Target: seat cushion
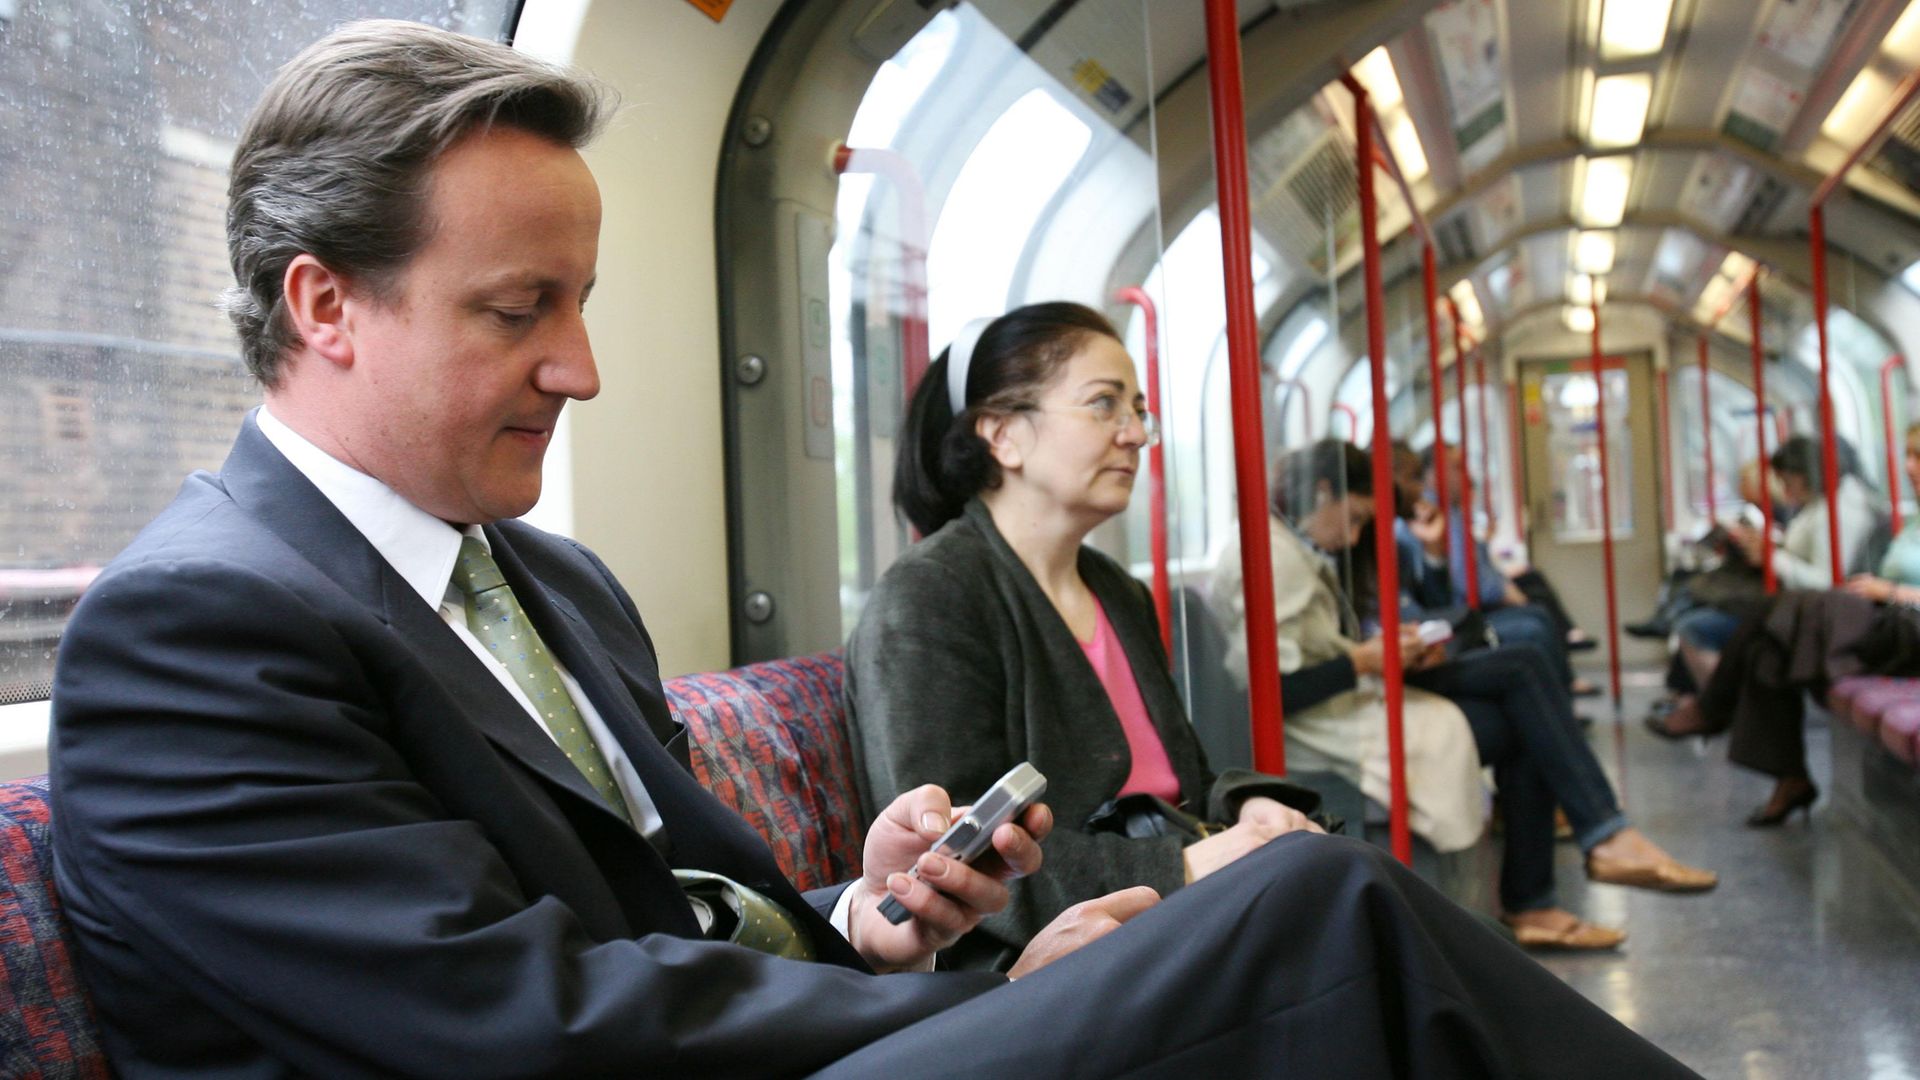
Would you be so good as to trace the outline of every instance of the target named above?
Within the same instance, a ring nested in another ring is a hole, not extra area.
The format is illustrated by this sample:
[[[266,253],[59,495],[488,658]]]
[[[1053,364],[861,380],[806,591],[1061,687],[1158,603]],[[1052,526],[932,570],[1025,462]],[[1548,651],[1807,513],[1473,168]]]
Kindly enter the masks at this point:
[[[1853,721],[1856,701],[1864,694],[1876,688],[1884,687],[1894,680],[1883,676],[1849,676],[1835,681],[1829,688],[1826,699],[1826,707],[1835,715]]]
[[[1891,709],[1920,702],[1920,680],[1903,678],[1891,678],[1877,685],[1865,688],[1852,695],[1850,720],[1864,732],[1871,734],[1879,729],[1884,714]]]
[[[57,1078],[109,1076],[109,1070],[98,1042],[91,1008],[72,967],[71,940],[54,892],[48,830],[47,780],[44,776],[0,785],[0,862],[4,862],[5,880],[0,885],[0,1075]]]
[[[839,651],[762,663],[723,672],[683,676],[665,682],[666,697],[676,717],[689,728],[694,771],[705,786],[734,808],[766,839],[783,871],[803,890],[847,881],[858,875],[864,831],[853,775],[852,754],[843,719],[844,658]]]

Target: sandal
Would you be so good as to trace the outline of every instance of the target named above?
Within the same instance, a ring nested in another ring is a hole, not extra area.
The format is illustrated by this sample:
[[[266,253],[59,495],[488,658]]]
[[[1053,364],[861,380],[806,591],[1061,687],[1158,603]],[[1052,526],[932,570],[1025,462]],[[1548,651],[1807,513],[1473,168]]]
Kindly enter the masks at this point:
[[[1502,921],[1512,931],[1514,942],[1522,948],[1561,951],[1599,951],[1615,949],[1626,940],[1627,933],[1622,930],[1598,925],[1576,918],[1568,925],[1557,929],[1518,921],[1510,916],[1502,916]]]
[[[1658,861],[1646,862],[1600,859],[1590,855],[1585,863],[1589,881],[1668,892],[1702,892],[1712,890],[1717,884],[1717,874],[1712,871],[1683,864],[1669,857]]]

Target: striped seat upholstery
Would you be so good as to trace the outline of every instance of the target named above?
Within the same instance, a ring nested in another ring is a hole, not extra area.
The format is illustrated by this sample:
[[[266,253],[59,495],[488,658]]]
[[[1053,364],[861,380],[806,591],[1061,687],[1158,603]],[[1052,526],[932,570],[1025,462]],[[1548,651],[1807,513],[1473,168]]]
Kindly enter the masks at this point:
[[[109,1070],[98,1041],[89,1003],[72,967],[71,938],[53,889],[46,776],[0,784],[0,865],[4,865],[4,886],[0,888],[0,1075],[14,1077],[81,1078],[109,1076]]]
[[[782,869],[798,888],[807,889],[846,881],[858,875],[865,826],[854,785],[852,756],[843,721],[844,658],[839,651],[756,664],[724,672],[683,676],[665,682],[666,697],[676,717],[689,728],[694,768],[702,784],[736,809],[768,842]]]

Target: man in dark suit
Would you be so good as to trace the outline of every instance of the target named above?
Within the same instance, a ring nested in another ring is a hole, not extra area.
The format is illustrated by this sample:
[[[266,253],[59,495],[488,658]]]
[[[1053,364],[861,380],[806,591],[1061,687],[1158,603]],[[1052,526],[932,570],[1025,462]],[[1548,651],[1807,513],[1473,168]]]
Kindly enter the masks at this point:
[[[1169,1073],[1230,1067],[1374,1073],[1610,1066],[1645,1074],[1679,1068],[1364,845],[1286,836],[1141,918],[1154,926],[1081,949],[1155,903],[1144,888],[1089,901],[1043,931],[1007,978],[927,969],[935,952],[1006,903],[1005,876],[1038,870],[1045,808],[995,833],[995,855],[971,869],[926,851],[951,816],[947,793],[924,787],[893,802],[870,829],[861,881],[803,897],[784,881],[760,839],[693,781],[638,612],[604,566],[582,546],[512,521],[538,498],[542,456],[563,403],[598,391],[580,311],[594,282],[599,195],[578,153],[603,111],[593,85],[488,43],[403,24],[369,23],[338,30],[282,69],[250,120],[234,159],[228,233],[239,286],[228,300],[250,366],[267,390],[218,475],[199,474],[93,586],[67,629],[55,687],[54,820],[58,880],[111,1057],[123,1075],[348,1076],[683,1074]],[[913,917],[895,926],[876,912],[893,894]]]

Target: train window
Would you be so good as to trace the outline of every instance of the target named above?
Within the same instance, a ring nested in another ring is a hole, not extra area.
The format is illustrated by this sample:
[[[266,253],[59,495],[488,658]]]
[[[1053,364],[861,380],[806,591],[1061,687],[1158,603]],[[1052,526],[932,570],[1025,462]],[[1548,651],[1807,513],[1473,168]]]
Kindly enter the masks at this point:
[[[909,385],[967,321],[1040,300],[1071,299],[1120,315],[1110,296],[1112,267],[1128,243],[1151,231],[1158,194],[1153,162],[1132,125],[1152,126],[1147,96],[1152,67],[1138,3],[1083,4],[1055,30],[1085,51],[1073,59],[1015,41],[1014,15],[993,4],[962,4],[938,15],[877,71],[856,112],[840,181],[829,273],[840,631],[851,631],[868,590],[911,537],[891,505],[891,473],[898,427]],[[1147,267],[1158,263],[1158,236],[1147,235]],[[1219,304],[1217,224],[1212,303]],[[1099,35],[1077,33],[1098,25]]]
[[[263,5],[247,0],[203,0],[195,4],[25,5],[0,0],[0,186],[6,193],[0,266],[0,440],[8,466],[0,484],[0,705],[45,698],[63,621],[94,576],[172,496],[188,470],[217,467],[243,412],[259,400],[215,299],[231,278],[224,250],[223,209],[227,162],[246,111],[276,67],[334,25],[356,18],[393,15],[496,38],[507,31],[514,0],[311,0]]]
[[[1596,416],[1602,391],[1606,396],[1606,423],[1609,445],[1610,484],[1613,491],[1631,492],[1631,455],[1629,451],[1628,376],[1624,370],[1607,370],[1597,385],[1591,373],[1548,374],[1543,378],[1542,395],[1548,432],[1549,472],[1554,485],[1550,493],[1550,527],[1559,542],[1580,542],[1600,539],[1602,533],[1600,460]],[[1617,540],[1630,538],[1634,528],[1632,498],[1610,499],[1613,537]]]

